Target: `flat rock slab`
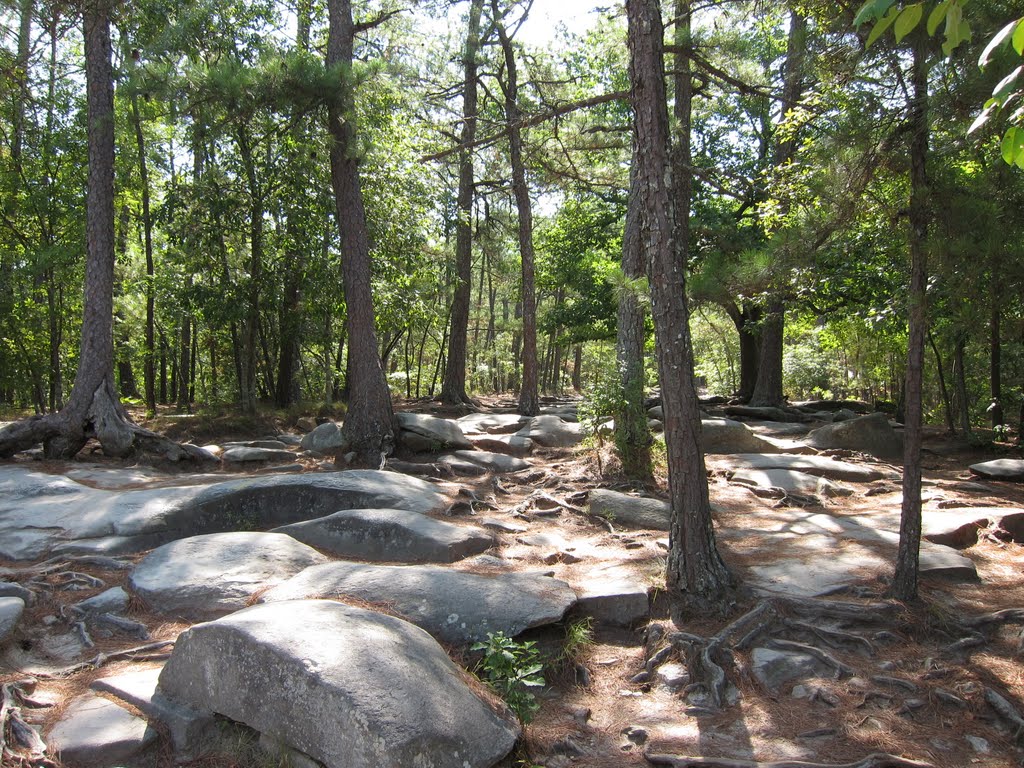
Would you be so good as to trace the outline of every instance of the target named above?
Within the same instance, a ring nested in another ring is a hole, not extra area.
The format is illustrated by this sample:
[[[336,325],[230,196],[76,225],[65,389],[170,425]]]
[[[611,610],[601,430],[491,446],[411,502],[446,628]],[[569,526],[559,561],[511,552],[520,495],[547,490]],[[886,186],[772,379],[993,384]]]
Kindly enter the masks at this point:
[[[156,612],[192,617],[215,616],[242,608],[259,589],[281,583],[310,566],[326,562],[327,558],[312,548],[282,533],[257,533],[235,532],[202,535],[171,542],[151,552],[134,569],[129,579],[130,588],[148,602]]]
[[[226,448],[221,456],[221,460],[226,463],[283,462],[292,462],[295,458],[295,454],[291,451],[282,448],[274,448],[243,446]]]
[[[35,559],[59,550],[117,553],[137,552],[192,535],[237,530],[262,530],[331,514],[341,509],[381,507],[427,512],[443,508],[447,498],[434,486],[422,480],[390,472],[366,470],[245,478],[203,486],[183,484],[179,486],[117,492],[89,488],[64,478],[14,467],[0,467],[0,559]]]
[[[734,482],[758,488],[778,488],[789,494],[829,497],[852,496],[853,490],[825,478],[795,470],[785,469],[740,469],[735,472],[731,479]]]
[[[527,438],[544,447],[555,448],[564,448],[573,446],[582,441],[583,435],[582,428],[577,422],[567,421],[556,415],[540,415],[532,418],[527,425],[514,434],[520,437]]]
[[[265,593],[261,599],[266,602],[311,598],[350,596],[372,603],[381,603],[446,643],[464,645],[485,639],[488,633],[504,632],[508,636],[514,636],[530,628],[559,621],[576,600],[576,594],[566,583],[550,577],[527,573],[478,574],[447,569],[437,566],[390,566],[345,562],[333,562],[312,567]]]
[[[474,448],[481,451],[496,452],[520,457],[528,455],[534,449],[534,440],[514,434],[502,434],[500,435],[472,435],[471,438]]]
[[[458,422],[428,415],[405,412],[401,412],[395,415],[402,430],[411,434],[408,439],[403,435],[403,442],[409,444],[416,450],[425,451],[451,449],[471,449],[471,444],[463,432]]]
[[[811,431],[806,438],[806,444],[821,449],[845,449],[865,452],[880,458],[897,459],[902,456],[903,444],[902,435],[892,428],[885,413],[875,413],[827,425]]]
[[[782,454],[749,453],[734,455],[722,461],[724,465],[734,469],[785,469],[794,470],[834,480],[842,480],[856,482],[871,482],[882,479],[900,479],[900,474],[892,470],[861,464],[843,461],[821,456],[797,456]]]
[[[745,425],[741,422],[728,419],[702,419],[701,446],[705,454],[771,453],[778,450],[773,444],[754,433]]]
[[[153,720],[159,721],[167,730],[178,757],[187,757],[203,751],[215,731],[216,726],[213,713],[170,700],[157,689],[162,666],[131,670],[120,674],[94,680],[90,685],[91,690],[107,694],[136,708]]]
[[[478,528],[458,525],[434,519],[418,513],[395,509],[358,509],[341,511],[325,517],[277,528],[273,532],[285,534],[312,547],[335,556],[380,562],[419,563],[426,562],[449,563],[480,553],[495,545],[495,537]]]
[[[615,565],[602,565],[575,572],[574,577],[578,599],[572,613],[592,618],[596,624],[624,627],[631,627],[650,618],[649,584],[630,569]]]
[[[970,547],[977,543],[979,531],[1002,519],[1004,513],[1012,513],[1024,511],[1010,508],[961,507],[948,510],[924,510],[922,514],[922,537],[930,542],[960,549]]]
[[[1024,460],[1003,458],[971,465],[969,468],[972,473],[984,478],[1019,482],[1024,481]]]
[[[10,596],[5,597],[0,597],[0,643],[3,643],[12,633],[16,629],[25,608],[25,602],[20,597]]]
[[[513,718],[481,700],[464,682],[465,675],[427,633],[400,619],[331,601],[292,601],[254,606],[217,621],[196,625],[179,636],[173,653],[160,675],[160,690],[172,699],[213,711],[244,724],[319,761],[327,768],[369,768],[373,766],[415,766],[419,768],[488,768],[509,754],[520,732]]]
[[[454,452],[454,456],[462,460],[471,462],[480,466],[489,471],[503,473],[512,473],[529,469],[532,465],[525,460],[501,453],[472,450]]]
[[[462,459],[452,454],[446,454],[437,458],[437,466],[445,468],[451,473],[456,476],[467,477],[480,477],[488,473],[488,469],[480,464]]]
[[[79,766],[114,766],[136,755],[157,737],[157,732],[148,726],[146,721],[132,714],[119,705],[93,693],[87,693],[72,700],[61,718],[49,733],[48,744],[51,751],[60,755],[61,763],[72,768]]]
[[[665,531],[670,529],[671,508],[667,502],[647,497],[637,497],[605,489],[593,489],[589,495],[589,510],[591,514],[607,518],[614,523],[631,527]]]
[[[528,422],[530,418],[517,414],[496,414],[476,413],[463,416],[457,420],[463,431],[468,435],[472,433],[483,433],[492,435],[513,433],[519,430]]]

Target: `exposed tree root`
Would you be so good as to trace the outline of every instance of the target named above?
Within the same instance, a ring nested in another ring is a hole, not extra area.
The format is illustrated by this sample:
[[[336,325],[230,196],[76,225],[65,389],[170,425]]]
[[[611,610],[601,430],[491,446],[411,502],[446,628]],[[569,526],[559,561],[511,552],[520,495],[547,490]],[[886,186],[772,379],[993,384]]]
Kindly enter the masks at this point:
[[[164,640],[109,653],[101,653],[89,660],[78,663],[52,673],[36,675],[39,677],[49,679],[64,679],[84,670],[97,669],[112,661],[128,660],[135,661],[148,661],[166,658],[167,653],[150,653],[174,645],[175,640]]]
[[[673,768],[933,768],[932,764],[907,759],[888,754],[874,753],[856,762],[840,764],[785,760],[765,762],[726,758],[677,756],[662,754],[649,754],[645,756],[648,762]]]
[[[1014,738],[1019,744],[1024,738],[1024,719],[1014,705],[1000,694],[990,688],[986,688],[984,692],[984,697],[986,701],[1012,729],[1014,734]]]
[[[727,671],[734,667],[733,650],[745,651],[758,642],[779,649],[799,652],[812,656],[833,670],[837,679],[852,674],[852,670],[827,651],[813,644],[777,637],[780,632],[788,632],[804,638],[816,639],[833,648],[851,648],[873,655],[875,646],[866,638],[856,633],[836,628],[819,626],[811,620],[824,620],[862,625],[892,620],[901,608],[897,603],[884,602],[858,603],[827,600],[778,597],[764,600],[726,626],[709,639],[682,632],[669,633],[668,639],[687,664],[691,681],[684,693],[703,691],[707,698],[702,704],[714,709],[721,708],[726,700],[729,685]],[[654,672],[648,660],[648,674]]]
[[[31,706],[22,687],[23,683],[6,683],[0,689],[0,763],[11,768],[55,768],[55,763],[45,757],[47,746],[39,735],[21,716],[22,703]]]

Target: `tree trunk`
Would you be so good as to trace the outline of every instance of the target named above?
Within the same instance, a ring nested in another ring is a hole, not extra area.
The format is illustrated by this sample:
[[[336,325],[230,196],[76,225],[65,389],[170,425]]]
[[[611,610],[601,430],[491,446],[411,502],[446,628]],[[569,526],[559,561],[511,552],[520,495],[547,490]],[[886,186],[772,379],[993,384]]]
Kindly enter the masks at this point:
[[[910,160],[909,245],[911,264],[908,304],[909,308],[908,352],[905,389],[903,490],[899,547],[891,590],[892,597],[909,602],[917,598],[921,528],[921,493],[922,391],[924,347],[927,324],[926,290],[927,286],[928,182],[926,167],[929,139],[928,116],[928,93],[927,40],[922,30],[914,33],[912,72],[913,97],[908,106],[908,123],[910,135]]]
[[[933,335],[929,329],[927,335],[927,339],[932,349],[936,361],[938,380],[939,378],[940,392],[944,406],[944,415],[948,434],[952,435],[956,434],[952,404],[945,378],[943,360]]]
[[[636,171],[639,165],[639,145],[634,134],[634,149],[629,198],[623,237],[622,269],[624,278],[618,301],[616,351],[622,394],[622,406],[614,415],[614,439],[625,476],[632,478],[649,479],[652,472],[650,449],[652,441],[644,406],[646,380],[644,360],[645,332],[645,307],[635,282],[646,277],[645,253],[641,239],[641,196]]]
[[[736,327],[738,334],[740,358],[740,382],[736,397],[745,402],[749,402],[756,386],[760,359],[761,341],[760,325],[763,315],[761,307],[743,300],[739,306],[732,302],[727,303],[723,306]]]
[[[673,237],[686,228],[689,219],[674,231],[668,119],[664,78],[662,21],[657,0],[627,0],[628,40],[630,55],[631,94],[638,148],[637,181],[641,212],[641,241],[646,248],[662,395],[668,464],[668,487],[671,506],[671,527],[666,589],[671,603],[673,620],[679,624],[692,612],[723,612],[733,580],[716,548],[700,434],[701,426],[693,374],[693,360],[685,285],[684,261],[679,260]]]
[[[343,281],[347,313],[349,348],[349,408],[342,430],[361,463],[376,467],[393,448],[397,433],[390,395],[379,356],[372,298],[369,241],[359,170],[359,150],[355,124],[355,105],[352,69],[355,28],[353,23],[350,0],[328,0],[329,30],[326,65],[339,73],[338,93],[328,112],[329,128],[332,138],[330,153],[331,178],[335,197],[337,222],[340,228]]]
[[[1004,423],[1004,414],[1002,404],[1001,373],[1001,300],[998,281],[993,275],[992,282],[990,316],[990,384],[991,402],[989,413],[993,427],[999,426]]]
[[[87,239],[83,318],[78,371],[67,404],[60,412],[17,422],[0,431],[0,457],[6,457],[42,441],[48,458],[69,458],[78,453],[90,437],[96,437],[107,455],[124,456],[135,446],[159,451],[169,459],[198,458],[203,455],[198,449],[186,448],[131,424],[118,398],[114,377],[113,319],[114,253],[114,101],[110,20],[111,0],[89,0],[83,8],[87,107],[88,179],[86,213],[86,235]]]
[[[179,357],[176,398],[176,407],[179,412],[189,412],[191,408],[190,396],[192,359],[191,358],[193,333],[191,313],[186,310],[182,314],[180,322],[179,351]],[[191,289],[192,281],[192,275],[187,275],[186,280],[186,292]]]
[[[492,0],[494,21],[503,53],[506,78],[503,84],[505,116],[508,133],[513,192],[517,206],[519,247],[521,256],[522,300],[522,374],[520,384],[519,411],[522,415],[535,416],[540,412],[536,326],[536,306],[532,208],[522,155],[521,114],[518,99],[518,82],[517,65],[512,44],[499,13],[498,0]]]
[[[474,184],[473,144],[476,136],[478,99],[477,88],[477,57],[480,44],[480,28],[483,0],[472,0],[470,6],[466,42],[463,55],[464,78],[463,93],[463,121],[459,155],[459,176],[456,231],[456,282],[451,312],[451,324],[444,378],[440,395],[442,402],[452,405],[469,402],[466,390],[466,358],[472,272],[472,215]]]
[[[783,389],[783,347],[784,325],[784,307],[780,299],[775,298],[767,308],[761,323],[760,338],[760,350],[756,382],[749,401],[751,406],[778,406],[783,404],[785,400]]]
[[[954,382],[957,407],[962,434],[966,437],[970,436],[972,432],[970,414],[970,409],[966,384],[965,361],[965,350],[967,339],[963,333],[958,333],[956,339],[954,347]]]
[[[131,118],[134,129],[140,177],[142,217],[146,266],[146,318],[143,374],[144,380],[144,395],[147,411],[153,415],[156,410],[154,329],[155,319],[155,274],[150,193],[145,141],[136,90],[132,88],[130,98]]]
[[[264,234],[264,210],[262,189],[256,174],[250,138],[245,127],[240,125],[236,132],[236,141],[243,164],[249,188],[250,202],[249,222],[250,254],[248,285],[246,293],[246,314],[243,324],[240,355],[239,406],[242,413],[251,414],[256,411],[256,353],[263,260]]]

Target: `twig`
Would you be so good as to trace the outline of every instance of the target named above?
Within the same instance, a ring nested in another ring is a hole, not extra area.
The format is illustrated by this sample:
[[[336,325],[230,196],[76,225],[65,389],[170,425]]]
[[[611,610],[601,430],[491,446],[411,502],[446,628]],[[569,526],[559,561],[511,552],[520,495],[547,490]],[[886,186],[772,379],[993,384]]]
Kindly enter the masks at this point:
[[[56,679],[68,677],[80,671],[87,669],[97,669],[112,661],[125,659],[138,660],[147,660],[151,657],[143,656],[146,652],[164,648],[174,644],[175,640],[165,640],[110,653],[100,653],[92,659],[65,668],[56,672],[39,676],[49,679]]]

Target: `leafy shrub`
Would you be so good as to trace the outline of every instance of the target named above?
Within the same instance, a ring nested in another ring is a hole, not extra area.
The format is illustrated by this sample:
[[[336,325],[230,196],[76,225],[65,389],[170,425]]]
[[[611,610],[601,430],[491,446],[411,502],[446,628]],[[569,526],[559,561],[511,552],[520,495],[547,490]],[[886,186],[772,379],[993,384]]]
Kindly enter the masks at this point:
[[[545,683],[543,672],[544,663],[534,641],[519,642],[499,631],[498,633],[488,633],[486,641],[475,643],[470,649],[484,654],[476,669],[477,675],[487,682],[525,724],[529,722],[540,707],[535,696],[529,689],[542,687]]]

